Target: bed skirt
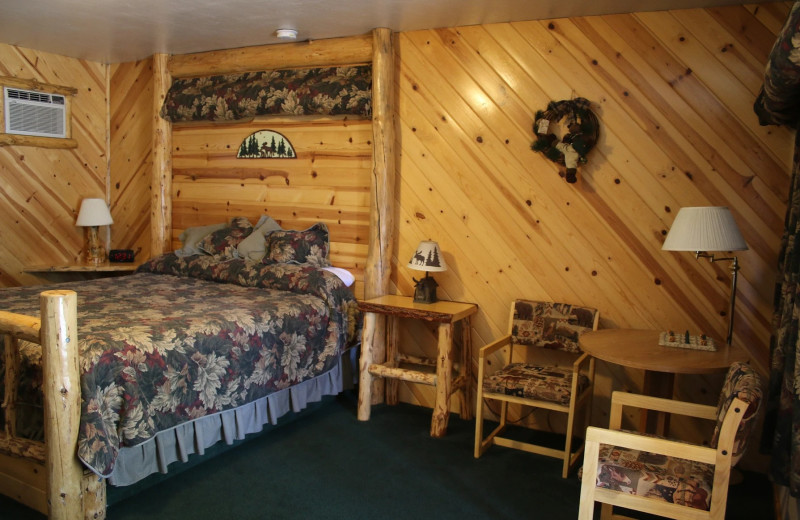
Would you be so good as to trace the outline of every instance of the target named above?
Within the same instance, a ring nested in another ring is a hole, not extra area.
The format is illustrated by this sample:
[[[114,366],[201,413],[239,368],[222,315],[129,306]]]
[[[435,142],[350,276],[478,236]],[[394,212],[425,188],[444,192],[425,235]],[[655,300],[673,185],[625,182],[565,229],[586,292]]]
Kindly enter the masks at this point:
[[[320,401],[325,395],[338,395],[343,390],[342,363],[341,357],[339,362],[329,371],[299,384],[274,393],[239,407],[196,419],[161,432],[152,438],[136,446],[123,448],[120,452],[113,471],[107,482],[115,486],[125,486],[133,484],[153,473],[167,473],[168,465],[177,461],[186,462],[191,454],[203,455],[206,449],[223,439],[228,446],[235,441],[244,439],[246,435],[260,432],[266,424],[276,425],[280,417],[289,412],[300,412],[310,403]]]

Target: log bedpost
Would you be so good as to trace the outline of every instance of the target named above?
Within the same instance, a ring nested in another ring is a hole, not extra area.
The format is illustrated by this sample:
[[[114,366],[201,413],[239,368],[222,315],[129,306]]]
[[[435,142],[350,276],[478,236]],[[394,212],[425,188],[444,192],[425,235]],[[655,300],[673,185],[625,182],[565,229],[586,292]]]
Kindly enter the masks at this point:
[[[80,422],[80,382],[77,325],[77,295],[74,291],[54,290],[43,292],[40,298],[42,320],[40,334],[42,349],[44,407],[47,480],[47,495],[49,518],[71,520],[83,517],[81,488],[83,473],[83,468],[77,457],[76,451]]]
[[[395,167],[394,86],[394,55],[391,30],[387,28],[375,28],[373,34],[372,76],[373,134],[373,163],[370,190],[370,236],[365,274],[365,298],[369,299],[388,294],[391,269],[395,206]],[[386,316],[375,316],[373,322],[363,328],[362,349],[368,349],[371,363],[384,363],[386,356]],[[385,384],[383,378],[371,379],[365,367],[361,367],[362,384],[371,384],[371,405],[383,402]],[[364,412],[359,419],[368,420],[368,412]],[[369,406],[359,404],[359,410],[368,410]]]
[[[171,250],[172,230],[172,181],[171,160],[172,138],[171,123],[160,116],[160,110],[171,84],[171,76],[168,69],[168,54],[153,54],[153,101],[154,105],[153,126],[153,139],[151,187],[151,247],[150,256],[156,256]]]

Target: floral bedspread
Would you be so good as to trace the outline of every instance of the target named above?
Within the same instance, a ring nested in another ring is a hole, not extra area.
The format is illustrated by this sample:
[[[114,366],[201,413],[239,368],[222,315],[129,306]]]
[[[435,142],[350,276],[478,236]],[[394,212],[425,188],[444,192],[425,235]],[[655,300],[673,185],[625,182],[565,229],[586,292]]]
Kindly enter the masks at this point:
[[[119,448],[143,443],[157,432],[184,422],[241,405],[316,376],[334,367],[341,352],[356,338],[361,323],[354,296],[334,274],[309,266],[236,260],[217,263],[207,256],[177,257],[168,253],[141,266],[135,275],[58,285],[77,292],[82,404],[78,456],[90,469],[103,476],[111,475]],[[38,316],[38,295],[46,286],[3,289],[0,309]],[[24,343],[21,348],[25,365],[22,379],[41,389],[41,377],[35,369],[41,358],[39,346]],[[41,401],[41,393],[33,395],[30,387],[20,390],[20,402]]]

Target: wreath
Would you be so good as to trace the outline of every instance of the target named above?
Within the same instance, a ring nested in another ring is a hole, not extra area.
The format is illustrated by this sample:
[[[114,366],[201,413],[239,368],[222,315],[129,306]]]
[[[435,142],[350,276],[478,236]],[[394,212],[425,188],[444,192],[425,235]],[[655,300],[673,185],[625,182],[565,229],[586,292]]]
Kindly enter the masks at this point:
[[[579,164],[587,164],[586,154],[597,144],[599,133],[599,121],[590,108],[590,102],[584,98],[579,97],[571,100],[551,101],[545,111],[537,111],[533,127],[536,139],[530,147],[535,151],[543,153],[549,160],[566,167],[566,182],[571,183],[577,182],[577,168]],[[560,139],[553,133],[548,133],[552,125],[564,119],[568,132]]]

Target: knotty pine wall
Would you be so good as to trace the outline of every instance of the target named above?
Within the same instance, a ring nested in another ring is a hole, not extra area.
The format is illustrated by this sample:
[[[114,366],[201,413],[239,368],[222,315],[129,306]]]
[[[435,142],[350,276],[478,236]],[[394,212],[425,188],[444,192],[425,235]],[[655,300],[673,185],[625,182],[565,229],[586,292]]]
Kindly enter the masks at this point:
[[[562,300],[599,307],[602,326],[705,331],[724,338],[730,279],[727,265],[695,260],[690,253],[661,252],[661,243],[680,206],[725,205],[731,207],[751,249],[738,255],[741,263],[734,341],[751,352],[754,364],[763,370],[767,365],[775,266],[787,195],[793,140],[790,129],[758,126],[752,109],[768,54],[788,12],[789,2],[661,12],[485,25],[396,34],[398,165],[394,291],[410,296],[419,273],[405,267],[420,239],[438,240],[450,269],[436,275],[441,298],[477,302],[481,310],[473,320],[475,349],[506,332],[509,301],[519,297]],[[111,243],[148,250],[146,224],[151,114],[149,61],[110,66],[110,109],[103,108],[103,66],[5,46],[0,48],[0,73],[79,87],[76,107],[77,152],[0,147],[3,204],[0,256],[3,286],[30,283],[32,278],[19,273],[24,263],[76,257],[83,241],[72,225],[80,196],[103,193],[103,119],[109,118],[112,211],[117,220]],[[580,171],[578,184],[565,184],[556,166],[530,150],[534,114],[549,102],[577,96],[591,99],[601,123],[600,142]],[[642,374],[601,363],[593,423],[606,424],[607,397],[612,389],[638,389]],[[187,171],[196,167],[177,150],[195,137],[190,129],[176,131],[176,228],[189,224]],[[677,383],[679,396],[712,402],[719,390],[719,377],[680,376]],[[410,322],[401,335],[402,347],[412,353],[433,353],[434,332]],[[265,190],[247,173],[231,176],[225,201]],[[434,401],[428,388],[401,384],[402,400],[429,406]],[[54,224],[70,246],[57,246],[52,236],[30,239]],[[530,416],[525,419],[558,430],[564,427],[555,417]],[[235,143],[233,136],[219,142]]]
[[[111,150],[110,158],[109,188],[112,216],[114,220],[111,231],[115,247],[134,250],[137,261],[144,260],[150,256],[150,182],[152,166],[152,157],[153,80],[152,59],[145,59],[136,62],[111,65],[109,91],[110,104],[109,127]]]
[[[372,129],[370,120],[351,120],[340,118],[313,119],[268,118],[247,123],[173,125],[173,248],[180,248],[179,234],[187,227],[227,221],[236,216],[246,216],[255,224],[260,215],[267,214],[279,222],[284,229],[306,229],[318,222],[328,225],[331,241],[330,257],[332,264],[350,270],[356,277],[355,294],[364,296],[363,279],[369,232],[369,185],[372,151]],[[292,159],[236,159],[240,144],[251,134],[263,128],[279,132],[291,142],[297,157]]]
[[[8,45],[0,44],[0,76],[37,80],[44,83],[76,88],[78,93],[70,98],[72,114],[72,136],[77,142],[77,149],[51,149],[26,146],[0,146],[0,286],[28,285],[49,280],[22,271],[27,267],[43,264],[67,264],[82,258],[84,241],[82,229],[74,226],[81,200],[88,197],[106,197],[108,168],[107,109],[106,102],[107,80],[107,66],[101,64]]]
[[[393,275],[399,293],[413,294],[412,277],[421,274],[405,267],[420,239],[438,240],[450,270],[436,274],[440,298],[476,302],[481,309],[473,321],[476,348],[506,332],[510,301],[516,298],[547,299],[596,306],[601,311],[601,327],[665,329],[704,331],[725,341],[730,280],[729,264],[695,260],[692,254],[661,251],[661,243],[681,206],[725,205],[731,208],[751,249],[741,253],[734,341],[751,352],[753,363],[763,371],[767,365],[776,260],[787,195],[793,139],[790,129],[759,126],[752,110],[768,55],[791,4],[781,3],[488,25],[409,32],[397,35],[397,123],[399,139],[397,265]],[[552,101],[578,96],[592,100],[601,125],[600,140],[573,186],[559,176],[557,167],[530,149],[534,114]],[[642,373],[599,362],[598,391],[593,422],[607,425],[608,396],[612,389],[640,390]],[[679,376],[676,385],[680,397],[713,402],[718,394],[721,377]],[[409,350],[432,353],[433,330],[410,324],[400,339]],[[434,397],[429,388],[401,383],[401,399],[430,406]],[[527,421],[561,430],[565,423],[556,415],[525,417]]]

